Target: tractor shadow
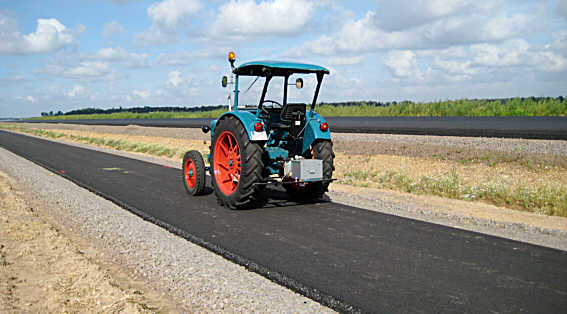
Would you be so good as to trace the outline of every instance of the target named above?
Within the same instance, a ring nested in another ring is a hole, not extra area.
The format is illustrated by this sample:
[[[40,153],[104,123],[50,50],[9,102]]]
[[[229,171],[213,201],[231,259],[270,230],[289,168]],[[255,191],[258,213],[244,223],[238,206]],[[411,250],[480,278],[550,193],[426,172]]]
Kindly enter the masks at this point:
[[[298,206],[313,204],[326,203],[331,202],[330,198],[325,194],[322,199],[316,200],[301,200],[293,199],[286,191],[282,186],[267,186],[264,192],[265,202],[262,207],[246,209],[249,210],[259,210],[265,208],[279,208]],[[202,195],[212,195],[214,198],[214,190],[212,186],[212,179],[208,174],[206,177],[206,185]]]
[[[326,203],[331,202],[330,198],[325,194],[322,199],[314,200],[303,200],[293,199],[286,191],[284,187],[278,186],[268,186],[264,192],[266,194],[267,200],[262,208],[274,208],[281,207],[279,208],[287,207],[300,206],[304,205]]]

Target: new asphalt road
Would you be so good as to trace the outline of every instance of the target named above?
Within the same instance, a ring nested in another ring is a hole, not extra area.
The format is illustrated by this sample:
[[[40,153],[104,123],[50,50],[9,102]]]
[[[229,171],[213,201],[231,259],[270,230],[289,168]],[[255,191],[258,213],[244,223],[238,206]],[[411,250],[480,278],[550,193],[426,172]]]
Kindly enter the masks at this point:
[[[406,134],[452,136],[525,138],[532,139],[567,140],[567,117],[325,117],[332,132]],[[28,120],[20,121],[29,123],[42,122],[105,125],[134,125],[160,127],[184,127],[199,128],[204,125],[210,125],[211,119],[118,119],[114,120]]]
[[[296,291],[338,310],[386,313],[440,312],[451,313],[567,313],[567,252],[379,213],[329,202],[302,205],[289,202],[281,191],[273,191],[273,196],[265,208],[243,211],[233,211],[218,206],[212,194],[193,198],[184,191],[180,170],[118,156],[0,131],[0,146],[49,169],[163,227]]]

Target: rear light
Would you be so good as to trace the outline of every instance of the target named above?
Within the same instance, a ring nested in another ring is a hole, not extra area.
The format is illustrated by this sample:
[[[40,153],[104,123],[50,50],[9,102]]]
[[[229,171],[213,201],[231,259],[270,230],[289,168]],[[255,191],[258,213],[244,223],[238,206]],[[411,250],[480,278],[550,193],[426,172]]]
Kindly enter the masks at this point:
[[[263,122],[257,122],[256,124],[255,122],[254,128],[256,132],[261,132],[263,131],[263,127],[264,127],[262,123]]]
[[[327,123],[325,122],[324,122],[320,124],[320,130],[324,132],[328,131],[328,127],[329,128]]]

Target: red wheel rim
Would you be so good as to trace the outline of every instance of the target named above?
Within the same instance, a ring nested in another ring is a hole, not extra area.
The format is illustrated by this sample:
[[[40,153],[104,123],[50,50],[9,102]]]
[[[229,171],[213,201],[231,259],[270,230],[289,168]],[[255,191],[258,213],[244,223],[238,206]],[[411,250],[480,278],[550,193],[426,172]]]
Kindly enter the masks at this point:
[[[196,173],[196,169],[195,164],[192,159],[187,159],[185,163],[184,172],[185,180],[188,187],[192,188],[195,186],[197,178]]]
[[[240,150],[236,139],[232,133],[228,131],[224,131],[218,136],[214,149],[214,172],[217,185],[225,195],[230,195],[236,190],[240,181],[241,167],[241,161]]]

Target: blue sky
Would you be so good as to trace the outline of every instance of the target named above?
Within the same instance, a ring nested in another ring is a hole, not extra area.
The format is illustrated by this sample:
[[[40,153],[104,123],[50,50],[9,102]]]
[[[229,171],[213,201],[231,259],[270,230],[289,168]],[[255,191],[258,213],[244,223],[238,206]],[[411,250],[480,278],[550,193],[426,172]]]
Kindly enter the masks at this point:
[[[86,107],[181,106],[225,104],[228,92],[220,86],[220,77],[230,72],[226,56],[229,49],[237,52],[237,63],[261,59],[278,59],[319,64],[330,69],[331,73],[324,81],[319,100],[328,102],[358,100],[390,101],[395,100],[435,101],[448,99],[567,95],[567,0],[405,0],[346,1],[276,0],[265,1],[253,0],[210,1],[200,0],[76,0],[62,1],[0,0],[0,117],[36,116],[45,111],[67,111]],[[256,87],[243,97],[251,102],[256,96]]]

